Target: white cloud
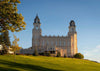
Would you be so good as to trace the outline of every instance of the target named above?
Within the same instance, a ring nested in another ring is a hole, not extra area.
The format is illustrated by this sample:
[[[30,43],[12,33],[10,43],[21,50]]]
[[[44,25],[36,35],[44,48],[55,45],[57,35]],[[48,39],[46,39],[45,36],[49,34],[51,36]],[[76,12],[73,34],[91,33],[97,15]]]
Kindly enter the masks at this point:
[[[95,48],[100,48],[100,45],[99,45]]]
[[[83,52],[86,60],[87,59],[88,59],[100,62],[100,45],[96,46],[95,48],[91,48],[86,50]]]

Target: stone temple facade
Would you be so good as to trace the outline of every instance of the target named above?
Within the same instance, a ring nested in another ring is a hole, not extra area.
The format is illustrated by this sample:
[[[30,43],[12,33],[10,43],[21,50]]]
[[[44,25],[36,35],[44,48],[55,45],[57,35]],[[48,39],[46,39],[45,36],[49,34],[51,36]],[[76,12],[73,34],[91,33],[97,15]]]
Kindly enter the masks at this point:
[[[38,52],[39,53],[50,52],[51,54],[55,54],[56,56],[57,52],[59,52],[61,53],[61,56],[67,55],[65,56],[69,57],[73,57],[73,55],[74,55],[78,52],[77,45],[77,35],[75,22],[72,20],[70,21],[69,26],[69,30],[68,35],[64,36],[42,36],[42,33],[40,20],[38,16],[37,15],[35,19],[34,20],[34,24],[33,22],[34,27],[32,31],[32,47],[31,47],[27,49],[21,49],[21,53],[26,54],[33,54],[36,48]]]

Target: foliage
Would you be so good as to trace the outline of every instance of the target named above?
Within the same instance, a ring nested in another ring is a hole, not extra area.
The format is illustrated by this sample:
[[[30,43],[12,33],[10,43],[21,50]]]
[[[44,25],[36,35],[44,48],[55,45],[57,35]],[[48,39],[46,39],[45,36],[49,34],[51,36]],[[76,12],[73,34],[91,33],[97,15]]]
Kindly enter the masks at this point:
[[[38,56],[38,53],[37,48],[35,48],[34,53],[33,55],[36,56]]]
[[[68,57],[66,56],[68,55],[64,54],[64,58]]]
[[[16,55],[16,62],[14,62],[13,57],[13,55],[7,55],[1,56],[0,54],[0,71],[100,71],[100,63],[93,62],[88,60],[79,59],[67,58],[61,58],[53,57],[37,56],[30,56],[20,55]]]
[[[78,53],[74,55],[74,59],[75,58],[83,59],[84,58],[83,54],[79,53]]]
[[[61,55],[59,51],[57,53],[57,57],[60,57]]]
[[[0,38],[1,38],[0,42],[1,44],[5,44],[7,46],[11,46],[11,44],[9,36],[9,31],[4,31],[6,32],[1,33]]]
[[[14,37],[14,41],[12,42],[12,46],[11,47],[16,55],[16,52],[20,52],[18,51],[22,48],[20,47],[19,46],[17,42],[19,41],[19,37],[18,39],[15,35],[13,35]]]
[[[19,0],[0,0],[0,32],[5,32],[7,30],[11,30],[12,32],[16,31],[17,32],[22,30],[25,29],[26,23],[22,20],[24,20],[24,18],[21,14],[17,13],[18,9],[17,8],[17,4],[21,3],[20,2]]]

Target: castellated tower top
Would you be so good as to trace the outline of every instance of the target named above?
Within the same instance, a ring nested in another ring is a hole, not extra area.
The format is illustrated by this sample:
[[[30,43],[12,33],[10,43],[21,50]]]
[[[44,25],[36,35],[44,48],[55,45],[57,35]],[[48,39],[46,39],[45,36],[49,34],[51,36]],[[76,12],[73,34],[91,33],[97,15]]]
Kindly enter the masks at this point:
[[[34,23],[42,24],[40,22],[40,20],[38,16],[37,14],[34,20]]]
[[[69,24],[70,24],[71,28],[72,26],[75,27],[75,23],[74,20],[71,20]]]

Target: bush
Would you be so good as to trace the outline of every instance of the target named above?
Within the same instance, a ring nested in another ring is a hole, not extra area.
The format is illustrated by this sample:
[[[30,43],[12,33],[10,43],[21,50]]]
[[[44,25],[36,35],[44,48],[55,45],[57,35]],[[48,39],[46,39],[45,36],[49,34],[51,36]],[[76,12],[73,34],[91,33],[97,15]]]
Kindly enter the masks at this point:
[[[44,55],[44,53],[39,53],[39,55]]]
[[[50,52],[48,52],[47,51],[46,56],[51,56]]]
[[[78,53],[74,55],[74,59],[75,58],[83,59],[84,57],[84,55],[80,53]]]
[[[60,57],[61,56],[60,52],[57,52],[57,57]]]
[[[51,56],[50,52],[44,52],[43,55],[46,56]]]
[[[46,52],[44,52],[43,55],[46,56]]]
[[[65,53],[64,56],[65,59],[67,57]]]

